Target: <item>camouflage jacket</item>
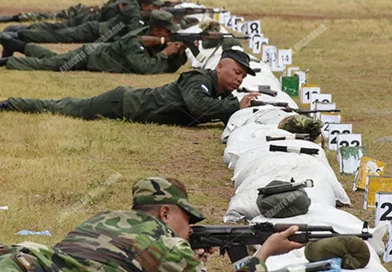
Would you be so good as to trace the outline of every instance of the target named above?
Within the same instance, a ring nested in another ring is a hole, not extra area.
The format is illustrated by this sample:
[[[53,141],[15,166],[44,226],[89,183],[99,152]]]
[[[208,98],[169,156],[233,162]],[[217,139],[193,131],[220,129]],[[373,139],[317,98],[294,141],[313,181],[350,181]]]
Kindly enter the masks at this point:
[[[11,269],[16,267],[15,260],[20,265],[34,269],[29,271],[63,271],[75,272],[80,271],[141,271],[145,272],[162,271],[172,272],[179,271],[200,272],[207,271],[203,263],[196,259],[194,252],[187,241],[176,236],[173,230],[163,222],[152,216],[134,211],[108,211],[99,214],[82,223],[73,231],[69,233],[65,239],[52,248],[32,243],[22,244],[10,248],[11,253],[0,256],[0,270],[15,271],[24,271]],[[251,258],[249,270],[245,266],[242,271],[265,271],[265,265],[256,258]]]

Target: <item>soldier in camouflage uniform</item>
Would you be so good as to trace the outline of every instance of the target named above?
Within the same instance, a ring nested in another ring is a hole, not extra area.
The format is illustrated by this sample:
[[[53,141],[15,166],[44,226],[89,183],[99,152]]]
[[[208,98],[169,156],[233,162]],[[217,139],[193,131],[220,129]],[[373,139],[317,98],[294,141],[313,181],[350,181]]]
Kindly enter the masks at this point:
[[[154,88],[138,89],[131,87],[119,87],[113,90],[94,97],[85,99],[73,98],[65,98],[58,100],[36,99],[28,99],[11,97],[0,103],[0,110],[38,113],[43,112],[49,112],[91,120],[102,117],[114,119],[118,118],[138,122],[151,122],[161,124],[175,124],[188,126],[219,120],[226,122],[235,111],[249,106],[251,101],[259,93],[248,94],[239,102],[237,98],[231,95],[232,91],[240,86],[244,77],[248,74],[256,75],[249,65],[249,56],[245,53],[235,50],[225,50],[216,70],[195,70],[181,74],[177,81],[163,86]]]
[[[173,22],[173,15],[165,11],[153,10],[149,23],[150,27],[146,27],[138,29],[129,33],[116,42],[109,44],[98,43],[88,44],[82,47],[63,54],[57,54],[43,47],[33,43],[25,44],[22,42],[14,41],[17,46],[14,46],[12,51],[6,51],[10,49],[5,46],[3,54],[12,55],[14,50],[24,53],[28,57],[20,58],[12,57],[4,59],[0,59],[0,66],[7,64],[7,69],[24,70],[48,70],[57,71],[80,70],[126,73],[151,74],[160,73],[168,73],[177,71],[187,60],[185,52],[186,47],[181,43],[177,42],[150,47],[145,47],[141,42],[139,36],[144,35],[148,35],[162,37],[167,37],[172,33],[177,31],[178,27]],[[122,29],[119,25],[107,32],[113,34]]]
[[[4,43],[7,37],[12,37],[25,42],[48,43],[84,43],[93,42],[97,40],[108,32],[108,30],[120,24],[124,25],[121,30],[113,36],[112,36],[105,42],[112,42],[117,40],[126,34],[131,31],[146,26],[141,15],[141,10],[152,10],[157,9],[162,2],[161,1],[145,0],[139,0],[140,6],[136,0],[119,0],[119,3],[116,3],[118,9],[116,15],[106,21],[101,21],[95,20],[86,22],[82,24],[72,27],[62,27],[57,24],[55,29],[47,23],[41,23],[39,28],[32,26],[26,29],[21,29],[16,32],[6,32],[2,36],[0,42]]]
[[[188,241],[191,230],[190,225],[205,219],[204,215],[190,205],[185,187],[179,180],[168,178],[152,177],[136,182],[133,187],[133,209],[129,211],[109,211],[100,213],[84,222],[71,232],[59,243],[52,248],[33,243],[24,243],[0,250],[0,271],[67,271],[71,272],[88,271],[144,271],[148,272],[163,271],[172,272],[181,271],[198,272],[207,271],[200,257],[204,255],[204,250],[193,251]],[[254,257],[249,257],[237,271],[266,271],[265,260],[271,255],[284,253],[304,245],[289,241],[287,237],[295,233],[297,227],[292,227],[286,231],[272,235],[264,244]]]

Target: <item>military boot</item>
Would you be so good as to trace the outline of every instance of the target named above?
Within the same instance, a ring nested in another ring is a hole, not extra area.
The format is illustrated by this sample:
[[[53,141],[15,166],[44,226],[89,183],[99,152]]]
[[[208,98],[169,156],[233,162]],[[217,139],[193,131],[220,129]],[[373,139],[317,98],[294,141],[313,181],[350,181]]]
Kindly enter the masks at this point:
[[[1,43],[3,47],[2,58],[7,58],[12,56],[14,52],[19,52],[24,54],[25,50],[26,43],[17,39],[15,39],[9,36],[8,34],[9,32],[5,33],[3,33],[0,37],[0,43]]]
[[[18,17],[17,15],[15,16],[0,16],[0,22],[13,22],[18,21]]]
[[[16,24],[14,25],[10,25],[6,27],[3,31],[4,32],[16,32],[20,30],[27,29],[31,26],[27,25],[21,24]]]
[[[10,111],[11,109],[10,105],[8,101],[9,100],[3,100],[5,101],[0,101],[0,111]],[[0,248],[0,253],[1,251],[1,246]]]
[[[0,67],[5,66],[7,62],[9,59],[10,58],[0,58]]]

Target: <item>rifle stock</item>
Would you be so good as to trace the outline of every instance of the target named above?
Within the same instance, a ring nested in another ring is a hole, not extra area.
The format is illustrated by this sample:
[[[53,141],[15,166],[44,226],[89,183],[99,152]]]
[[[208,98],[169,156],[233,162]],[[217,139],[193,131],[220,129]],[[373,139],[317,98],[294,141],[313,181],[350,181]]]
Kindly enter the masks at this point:
[[[220,247],[221,255],[228,251],[232,264],[248,256],[246,245],[262,245],[272,234],[286,230],[292,226],[298,226],[299,230],[293,235],[289,237],[289,240],[301,243],[306,243],[315,240],[339,236],[355,236],[366,240],[373,236],[368,231],[368,223],[364,222],[362,232],[358,234],[341,234],[335,231],[332,226],[322,226],[302,224],[274,224],[266,222],[267,223],[258,223],[254,225],[248,226],[218,225],[208,226],[192,226],[193,233],[190,235],[189,242],[193,249],[203,248]]]

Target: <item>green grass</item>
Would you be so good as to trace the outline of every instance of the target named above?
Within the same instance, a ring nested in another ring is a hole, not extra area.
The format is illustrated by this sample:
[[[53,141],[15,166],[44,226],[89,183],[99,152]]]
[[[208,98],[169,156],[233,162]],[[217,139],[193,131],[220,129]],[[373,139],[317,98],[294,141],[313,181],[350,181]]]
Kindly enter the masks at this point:
[[[60,240],[80,222],[99,211],[109,209],[128,209],[131,204],[131,187],[136,180],[150,175],[171,176],[184,181],[189,189],[191,201],[208,216],[206,223],[219,224],[233,193],[233,187],[228,185],[232,172],[227,169],[222,158],[224,147],[219,138],[224,125],[215,124],[192,128],[136,124],[118,121],[85,121],[47,114],[31,115],[16,113],[0,113],[0,206],[9,205],[10,211],[0,211],[0,243],[10,244],[28,240],[52,245]],[[367,155],[385,162],[390,176],[392,140],[379,141],[381,137],[392,136],[392,109],[390,48],[392,38],[391,11],[388,0],[366,1],[325,1],[321,0],[307,1],[262,1],[256,6],[253,1],[206,1],[201,2],[208,6],[224,6],[234,14],[244,14],[253,19],[261,19],[263,32],[270,39],[270,43],[282,48],[290,48],[320,26],[325,25],[327,30],[294,55],[294,63],[304,69],[309,68],[309,83],[321,84],[323,93],[331,93],[334,101],[342,111],[343,122],[353,123],[354,132],[362,134],[363,143],[367,150]],[[0,69],[0,99],[12,96],[59,98],[65,96],[88,97],[120,86],[151,87],[175,80],[181,72],[189,69],[189,64],[176,73],[150,76],[80,72],[61,73],[47,72],[28,72]],[[353,176],[339,176],[334,152],[327,151],[330,162],[350,196],[354,206],[347,210],[364,220],[374,221],[373,211],[362,211],[363,192],[351,192]],[[51,229],[53,237],[28,237],[18,236],[13,233],[25,228],[35,230]],[[19,1],[19,8],[53,8],[52,2],[45,0],[29,1]],[[214,271],[227,271],[227,260],[214,256],[207,266]],[[122,177],[110,186],[103,186],[104,181],[118,172]],[[49,45],[53,49],[60,52],[77,47],[77,45]],[[57,8],[65,8],[80,1],[65,0],[55,4]],[[10,1],[0,0],[0,7],[8,6]],[[71,212],[69,217],[59,221],[67,210]],[[95,4],[101,1],[83,1],[87,4]]]

